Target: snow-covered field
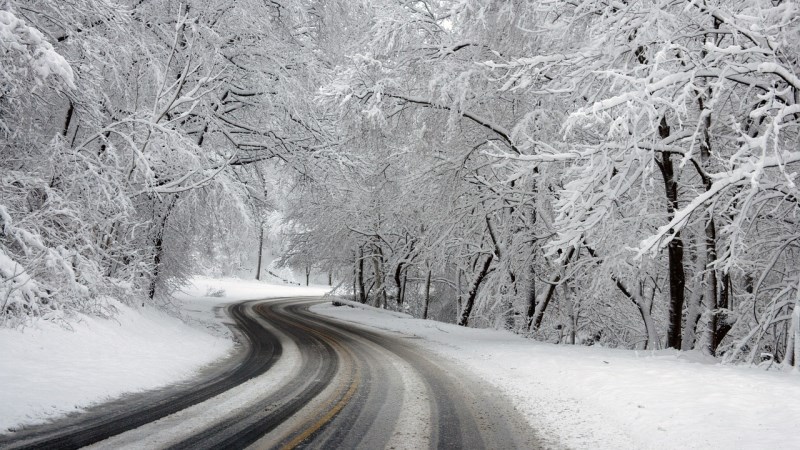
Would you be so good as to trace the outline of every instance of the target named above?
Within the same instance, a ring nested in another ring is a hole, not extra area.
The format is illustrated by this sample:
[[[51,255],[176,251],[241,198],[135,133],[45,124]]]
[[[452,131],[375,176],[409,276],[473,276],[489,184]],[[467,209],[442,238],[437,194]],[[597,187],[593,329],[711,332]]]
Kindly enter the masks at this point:
[[[40,423],[100,402],[108,401],[126,393],[158,388],[192,377],[203,367],[229,354],[235,346],[216,311],[217,306],[232,301],[269,297],[315,295],[323,294],[329,288],[302,288],[231,279],[215,280],[198,278],[176,298],[188,319],[188,324],[176,318],[150,308],[133,308],[117,303],[118,314],[112,321],[83,315],[69,330],[42,319],[26,329],[0,329],[0,433],[28,424]],[[210,297],[205,295],[214,291],[223,297]]]
[[[350,303],[356,308],[326,304],[314,306],[311,310],[328,316],[377,328],[421,337],[417,342],[442,355],[457,361],[503,391],[543,437],[573,448],[610,449],[630,448],[643,449],[800,449],[800,373],[765,372],[755,368],[723,366],[696,354],[665,351],[652,353],[539,343],[502,331],[471,329],[430,321]]]

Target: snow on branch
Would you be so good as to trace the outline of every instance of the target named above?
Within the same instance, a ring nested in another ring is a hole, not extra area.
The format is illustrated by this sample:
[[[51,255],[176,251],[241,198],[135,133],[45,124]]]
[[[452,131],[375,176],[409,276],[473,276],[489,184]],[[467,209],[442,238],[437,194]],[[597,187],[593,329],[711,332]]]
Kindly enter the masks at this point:
[[[715,180],[709,189],[696,197],[687,205],[675,213],[673,218],[668,224],[661,226],[655,234],[641,241],[640,245],[636,250],[638,259],[649,252],[652,257],[659,251],[667,246],[673,238],[686,224],[693,213],[727,189],[749,179],[755,188],[759,181],[759,177],[763,172],[763,168],[774,167],[780,167],[790,164],[800,162],[800,152],[793,152],[783,155],[778,155],[767,157],[759,161],[744,164],[740,167],[730,172],[711,175]]]
[[[0,10],[0,45],[4,50],[3,59],[11,57],[13,66],[9,68],[4,67],[0,68],[1,73],[6,80],[13,79],[20,75],[20,71],[32,77],[37,85],[43,84],[45,80],[52,76],[57,78],[69,88],[75,88],[73,71],[65,58],[55,51],[52,45],[46,40],[40,31],[28,25],[9,11]]]

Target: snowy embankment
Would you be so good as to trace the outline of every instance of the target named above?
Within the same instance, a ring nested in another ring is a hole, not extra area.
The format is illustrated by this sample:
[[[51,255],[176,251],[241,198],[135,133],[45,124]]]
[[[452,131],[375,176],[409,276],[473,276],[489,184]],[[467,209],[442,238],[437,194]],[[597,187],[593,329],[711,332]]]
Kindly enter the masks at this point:
[[[557,442],[571,448],[701,449],[718,448],[735,449],[800,448],[800,374],[769,372],[754,368],[725,366],[696,354],[670,351],[642,352],[540,343],[506,332],[465,328],[438,322],[414,319],[407,315],[380,310],[346,301],[355,308],[325,304],[312,307],[312,311],[339,319],[422,338],[415,341],[435,352],[458,362],[503,391],[546,441]]]
[[[233,279],[219,280],[197,278],[176,300],[187,321],[181,320],[151,308],[133,308],[117,303],[118,314],[112,319],[82,316],[72,323],[70,330],[42,319],[23,329],[0,329],[0,434],[24,425],[40,423],[125,394],[163,387],[195,376],[203,367],[230,354],[235,347],[218,306],[235,301],[268,297],[322,295],[329,288],[299,288]]]

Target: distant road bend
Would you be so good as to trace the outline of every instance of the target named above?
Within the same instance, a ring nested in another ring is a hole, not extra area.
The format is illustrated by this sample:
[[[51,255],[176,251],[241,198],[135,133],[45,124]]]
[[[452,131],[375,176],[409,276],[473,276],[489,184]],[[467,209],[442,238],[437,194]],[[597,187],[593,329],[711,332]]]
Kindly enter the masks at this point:
[[[540,448],[537,437],[504,396],[455,365],[420,348],[409,336],[379,332],[311,313],[308,307],[324,301],[319,298],[287,298],[243,302],[227,307],[242,345],[242,351],[207,371],[197,380],[155,392],[133,395],[48,425],[30,428],[12,435],[0,436],[0,448],[159,448],[182,449],[273,448],[467,448],[471,449]]]

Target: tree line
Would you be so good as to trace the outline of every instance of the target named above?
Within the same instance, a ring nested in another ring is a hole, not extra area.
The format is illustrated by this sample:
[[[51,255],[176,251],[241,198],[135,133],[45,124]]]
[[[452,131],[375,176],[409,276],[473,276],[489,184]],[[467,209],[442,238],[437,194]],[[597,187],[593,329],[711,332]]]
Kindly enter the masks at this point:
[[[596,343],[627,348],[700,350],[733,361],[800,364],[800,236],[797,177],[800,160],[798,133],[800,124],[799,7],[792,1],[474,1],[458,2],[373,2],[354,5],[341,17],[350,37],[319,97],[339,115],[338,163],[313,167],[314,183],[299,183],[289,210],[297,226],[290,256],[301,260],[315,254],[319,265],[338,268],[348,290],[359,301],[468,325],[505,328],[557,343]]]

